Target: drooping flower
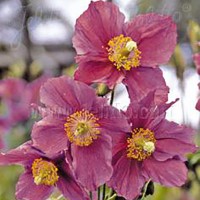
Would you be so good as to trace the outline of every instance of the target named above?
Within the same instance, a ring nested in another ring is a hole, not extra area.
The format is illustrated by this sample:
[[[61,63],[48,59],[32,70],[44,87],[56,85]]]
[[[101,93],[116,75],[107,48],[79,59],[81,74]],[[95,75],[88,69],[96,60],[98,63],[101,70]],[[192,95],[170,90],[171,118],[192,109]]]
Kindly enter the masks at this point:
[[[95,90],[83,83],[71,79],[65,76],[49,79],[41,88],[40,96],[41,98],[41,102],[47,107],[40,109],[44,118],[33,126],[32,137],[34,146],[49,154],[54,154],[60,151],[67,150],[68,156],[67,161],[75,173],[76,178],[81,182],[81,184],[89,190],[94,190],[99,186],[103,184],[110,179],[112,172],[111,160],[112,158],[112,141],[121,132],[129,130],[129,126],[125,117],[125,116],[116,109],[108,105],[107,104],[107,100],[96,96]]]
[[[40,151],[32,147],[32,142],[29,141],[17,148],[12,150],[5,154],[1,153],[0,156],[0,165],[6,165],[15,164],[24,165],[25,171],[20,177],[18,182],[16,186],[16,199],[19,200],[24,199],[33,200],[37,199],[38,200],[46,200],[51,194],[56,186],[64,196],[70,200],[87,200],[89,199],[86,192],[83,189],[76,181],[67,163],[65,162],[63,153],[53,157],[46,155]]]
[[[151,179],[153,181],[161,184],[165,186],[180,186],[185,183],[187,176],[187,169],[184,163],[186,154],[196,151],[196,148],[192,141],[193,130],[184,126],[181,126],[173,122],[167,121],[165,118],[165,111],[175,102],[168,104],[161,104],[157,107],[154,100],[154,93],[150,93],[140,101],[132,101],[126,112],[132,131],[128,133],[122,133],[121,140],[116,143],[113,148],[113,167],[114,169],[112,178],[107,184],[116,191],[118,195],[125,197],[127,200],[131,200],[140,195],[141,188],[143,187],[145,182]]]
[[[109,2],[98,1],[96,2],[91,2],[88,9],[77,19],[73,41],[73,45],[76,49],[78,56],[75,58],[78,64],[78,68],[75,74],[75,79],[89,84],[96,82],[104,82],[111,88],[116,84],[122,81],[126,84],[131,93],[130,95],[131,99],[140,98],[144,97],[147,92],[157,89],[156,97],[161,97],[167,99],[168,89],[166,86],[161,70],[155,67],[168,61],[174,49],[176,42],[176,26],[170,17],[152,13],[137,16],[129,22],[125,22],[125,16],[121,13],[116,5]],[[142,90],[139,95],[132,91],[138,87]]]

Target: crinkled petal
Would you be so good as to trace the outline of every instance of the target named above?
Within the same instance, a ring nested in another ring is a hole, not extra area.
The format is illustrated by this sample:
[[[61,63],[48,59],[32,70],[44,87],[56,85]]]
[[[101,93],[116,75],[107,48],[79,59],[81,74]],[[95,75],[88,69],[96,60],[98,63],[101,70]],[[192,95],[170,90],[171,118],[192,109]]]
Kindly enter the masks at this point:
[[[97,109],[96,111],[96,115],[98,118],[99,119],[98,122],[102,128],[106,129],[113,132],[130,132],[130,126],[125,115],[117,109],[111,106],[107,105],[108,106],[99,107],[98,111]]]
[[[89,190],[96,190],[99,186],[103,184],[111,178],[112,172],[111,160],[112,158],[112,144],[110,136],[106,135],[106,133],[101,133],[101,134],[90,146],[86,147],[80,147],[73,145],[71,150],[73,160],[71,164],[74,171],[77,179],[83,186]]]
[[[125,31],[126,35],[130,37],[138,43],[138,47],[141,52],[141,66],[153,66],[162,64],[167,63],[175,48],[177,35],[176,24],[173,22],[171,17],[152,13],[149,14],[139,15],[135,17],[132,21],[127,23],[125,26]]]
[[[129,73],[128,72],[123,82],[127,87],[130,99],[133,100],[138,100],[138,101],[145,97],[149,92],[156,91],[155,94],[155,102],[156,104],[160,104],[166,102],[168,99],[168,95],[169,89],[166,84],[161,70],[157,68],[140,67],[132,69]]]
[[[160,152],[157,148],[153,154],[153,157],[158,161],[166,161],[166,160],[174,158],[174,155],[164,152]]]
[[[183,158],[189,153],[193,153],[198,149],[192,144],[184,143],[184,142],[174,139],[161,139],[156,141],[156,150],[158,150],[158,151],[172,155],[173,157],[177,156],[181,158]],[[166,161],[168,158],[169,157],[166,157]]]
[[[184,142],[188,144],[193,144],[193,137],[195,133],[196,132],[192,129],[183,125],[178,125],[177,123],[168,121],[169,120],[162,120],[162,121],[159,125],[155,130],[153,130],[155,134],[156,139],[175,139]]]
[[[122,196],[128,200],[130,200],[134,199],[138,196],[140,195],[141,189],[143,186],[145,182],[145,178],[142,176],[140,168],[140,163],[137,162],[133,160],[127,158],[125,151],[124,153],[122,153],[120,157],[116,160],[115,161],[116,157],[114,157],[114,163],[116,163],[112,166],[114,167],[113,175],[108,183],[108,186],[112,188],[116,191],[118,196]]]
[[[16,196],[17,200],[26,200],[24,199],[31,200],[36,200],[34,199],[42,200],[46,200],[50,195],[53,191],[53,187],[42,185],[36,185],[32,176],[31,172],[25,172],[25,173],[21,175],[18,182],[16,186]]]
[[[69,141],[64,129],[65,129],[64,124],[64,119],[56,118],[55,117],[53,118],[49,116],[50,117],[46,117],[38,122],[33,126],[32,134],[31,134],[33,142],[34,147],[38,148],[44,152],[51,155],[52,154],[59,153],[57,152],[62,151],[68,149],[68,145]]]
[[[128,107],[126,113],[129,123],[131,123],[132,127],[132,128],[136,128],[141,127],[152,130],[152,131],[156,130],[160,123],[165,119],[166,111],[168,109],[175,103],[176,103],[177,100],[174,101],[169,103],[164,103],[166,102],[161,103],[158,105],[156,105],[156,100],[155,96],[156,94],[156,90],[153,91],[148,93],[145,97],[140,100],[135,99],[131,100],[131,102]]]
[[[7,153],[1,153],[0,156],[0,165],[18,164],[25,165],[26,165],[32,162],[33,160],[41,155],[41,153],[35,149],[32,148],[32,143],[33,142],[29,141],[27,142],[15,149],[11,150]]]
[[[65,112],[68,114],[74,113],[77,109],[81,108],[90,109],[91,106],[93,102],[93,100],[95,96],[95,90],[94,90],[83,83],[75,81],[70,78],[66,76],[61,76],[63,77],[53,78],[49,79],[41,88],[40,94],[42,103],[49,107],[56,112],[60,113],[61,112]]]
[[[143,169],[146,173],[146,176],[148,176],[148,178],[152,179],[152,181],[159,183],[165,186],[182,186],[185,182],[187,178],[187,169],[185,165],[182,161],[178,160],[173,160],[173,159],[161,162],[154,159],[155,158],[151,158],[146,160],[143,162]]]
[[[83,82],[87,84],[96,83],[105,83],[110,87],[108,88],[113,88],[116,84],[121,82],[124,77],[124,74],[120,71],[116,70],[112,63],[108,62],[97,62],[91,61],[93,62],[84,62],[80,63],[78,68],[76,72],[75,73],[75,80],[78,80]]]
[[[176,103],[179,99],[176,99],[176,100],[169,103],[159,104],[160,105],[156,106],[156,109],[152,110],[151,111],[149,119],[145,125],[145,127],[147,127],[151,130],[153,131],[157,129],[157,127],[159,127],[161,122],[164,118],[165,120],[166,112],[172,105]]]
[[[155,99],[155,91],[151,91],[153,92],[150,92],[143,98],[139,100],[137,99],[132,99],[131,102],[128,107],[126,113],[126,115],[133,128],[140,127],[146,128],[144,127],[148,124],[148,122],[153,120],[157,117],[157,113],[155,113],[156,108]]]
[[[113,144],[113,145],[117,143],[118,140],[122,137],[123,133],[131,132],[131,128],[125,115],[117,109],[113,107],[106,105],[108,106],[98,107],[96,109],[96,115],[99,119],[98,122],[100,125],[102,131],[111,136]]]
[[[109,40],[113,37],[121,34],[124,21],[125,17],[121,12],[120,14],[119,8],[114,4],[107,2],[100,1],[96,2],[91,2],[88,9],[77,19],[75,27],[75,33],[73,39],[73,45],[76,50],[78,55],[89,54],[88,56],[96,55],[101,54],[106,51],[102,46],[106,47]]]

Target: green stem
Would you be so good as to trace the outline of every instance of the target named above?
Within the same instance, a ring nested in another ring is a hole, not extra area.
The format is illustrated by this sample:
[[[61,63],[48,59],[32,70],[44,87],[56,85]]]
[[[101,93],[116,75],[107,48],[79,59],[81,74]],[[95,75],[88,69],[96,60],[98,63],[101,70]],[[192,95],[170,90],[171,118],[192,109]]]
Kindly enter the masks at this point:
[[[98,200],[100,200],[101,188],[99,186],[98,191]]]
[[[105,198],[105,200],[108,200],[112,195],[113,197],[114,192],[113,192],[112,188],[107,188]]]
[[[117,196],[117,194],[115,194],[109,198],[107,199],[110,200],[115,200],[115,199]]]
[[[111,92],[110,105],[112,105],[114,100],[115,90],[115,86]]]
[[[90,200],[93,200],[93,196],[91,191],[90,194]]]
[[[106,184],[104,184],[103,187],[102,200],[106,199],[105,198],[106,188]]]
[[[143,193],[141,198],[140,199],[140,200],[144,200],[147,190],[149,184],[151,180],[150,178],[149,180],[145,185]]]

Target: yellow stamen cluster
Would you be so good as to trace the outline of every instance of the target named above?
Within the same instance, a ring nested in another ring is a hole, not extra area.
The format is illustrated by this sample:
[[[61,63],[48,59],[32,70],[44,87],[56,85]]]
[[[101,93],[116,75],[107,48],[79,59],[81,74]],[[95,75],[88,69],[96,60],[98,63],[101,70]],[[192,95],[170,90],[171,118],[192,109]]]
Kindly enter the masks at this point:
[[[37,159],[36,158],[32,164],[32,173],[34,180],[35,184],[37,185],[41,185],[41,184],[49,186],[53,186],[58,181],[59,177],[57,173],[58,170],[56,166],[51,162],[44,160],[41,158]]]
[[[154,136],[154,133],[148,129],[138,128],[137,128],[132,131],[132,137],[128,138],[127,141],[127,157],[130,158],[135,159],[139,161],[141,161],[149,157],[155,150],[155,146],[156,140]]]
[[[140,64],[141,55],[140,57],[141,52],[138,50],[136,42],[134,41],[129,37],[123,37],[125,36],[121,34],[121,35],[115,37],[111,39],[108,43],[108,49],[107,47],[108,55],[108,59],[112,62],[113,62],[115,66],[118,70],[122,70],[120,69],[123,68],[128,71],[129,70],[133,67],[138,67]]]
[[[100,133],[99,126],[101,126],[97,123],[99,119],[94,116],[95,115],[91,113],[86,110],[82,110],[76,112],[71,115],[66,119],[66,123],[64,124],[66,133],[68,137],[70,142],[74,143],[79,146],[88,146],[93,143],[93,140],[97,139]]]

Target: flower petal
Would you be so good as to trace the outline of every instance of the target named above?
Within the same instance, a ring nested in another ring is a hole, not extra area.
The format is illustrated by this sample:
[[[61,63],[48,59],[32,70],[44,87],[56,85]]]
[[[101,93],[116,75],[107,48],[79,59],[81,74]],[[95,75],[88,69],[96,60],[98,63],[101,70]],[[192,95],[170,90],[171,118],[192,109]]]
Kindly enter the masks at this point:
[[[132,69],[129,73],[128,72],[123,82],[127,87],[130,99],[133,100],[138,100],[138,101],[145,97],[149,92],[156,91],[155,94],[155,100],[156,104],[165,103],[168,99],[168,95],[169,89],[166,85],[163,75],[161,70],[157,68],[140,67]]]
[[[83,82],[87,84],[96,83],[105,83],[110,87],[108,88],[113,88],[114,85],[121,82],[124,77],[124,74],[120,71],[119,71],[114,67],[112,63],[108,62],[99,62],[93,61],[91,62],[84,62],[80,63],[78,68],[76,72],[75,73],[75,80],[78,80]]]
[[[151,91],[153,92],[149,92],[145,97],[140,100],[136,99],[131,100],[131,102],[128,107],[126,113],[126,115],[133,128],[139,127],[148,128],[150,127],[145,127],[148,121],[152,121],[153,120],[157,117],[157,113],[154,113],[156,106],[154,99],[155,99],[155,91]]]
[[[41,155],[42,154],[38,151],[32,148],[32,143],[33,142],[29,141],[27,142],[15,149],[11,150],[7,153],[1,153],[0,156],[0,165],[18,164],[25,165],[29,164],[33,160]]]
[[[160,151],[156,149],[157,150],[153,153],[153,157],[158,161],[165,161],[169,159],[173,159],[174,157],[174,156],[165,152],[160,152]]]
[[[73,38],[73,46],[74,46],[76,50],[78,55],[88,54],[89,53],[91,57],[93,53],[95,56],[97,53],[101,53],[105,51],[102,47],[103,46],[107,46],[108,41],[113,37],[121,34],[122,33],[122,29],[125,18],[123,14],[121,13],[116,5],[108,2],[99,1],[97,2],[91,2],[88,9],[78,18],[75,27],[75,34]]]
[[[89,190],[96,190],[99,186],[103,184],[110,179],[110,178],[112,174],[112,168],[111,164],[112,154],[111,149],[112,151],[112,145],[111,138],[107,135],[106,134],[101,132],[101,134],[98,139],[93,142],[90,146],[86,147],[80,147],[73,145],[71,150],[73,160],[71,164],[74,171],[77,179],[83,186]]]
[[[189,153],[193,153],[198,149],[192,144],[185,143],[175,139],[161,139],[156,141],[156,150],[159,150],[157,151],[162,152],[168,154],[165,159],[166,161],[169,157],[169,155],[171,155],[170,157],[173,157],[178,156],[179,158],[183,158],[183,160],[185,160],[184,157]],[[154,156],[155,158],[157,157],[155,156]]]
[[[64,119],[53,118],[49,116],[43,119],[36,123],[35,124],[33,127],[32,134],[33,145],[37,148],[48,154],[54,154],[60,152],[58,151],[66,150],[68,147],[68,138],[65,132],[64,127]]]
[[[140,163],[137,162],[133,160],[127,158],[125,151],[121,156],[120,156],[116,162],[115,158],[116,159],[114,156],[114,168],[113,175],[108,183],[108,186],[112,188],[116,191],[118,196],[122,196],[128,200],[130,200],[135,199],[138,195],[139,197],[141,189],[145,183],[145,179],[142,175],[140,169]]]
[[[51,108],[55,112],[59,113],[61,108],[61,112],[65,112],[67,113],[65,114],[70,114],[74,112],[81,107],[81,108],[90,109],[91,106],[93,102],[93,100],[95,96],[95,90],[94,90],[83,83],[75,81],[70,78],[66,76],[61,76],[63,77],[53,78],[49,79],[41,88],[40,94],[41,98],[41,102],[45,104],[46,106]]]
[[[21,175],[18,182],[16,186],[16,198],[20,200],[22,199],[35,200],[35,199],[42,200],[46,200],[50,195],[53,191],[53,187],[51,187],[43,185],[36,185],[33,180],[33,178],[31,172],[25,172],[25,173]]]
[[[110,131],[114,133],[121,132],[130,132],[130,126],[125,115],[117,109],[111,106],[107,105],[108,106],[99,107],[98,111],[96,114],[99,120],[98,121],[98,122],[102,128]]]
[[[194,130],[190,128],[183,125],[178,125],[178,124],[174,122],[170,122],[166,120],[164,120],[158,125],[155,130],[153,130],[155,134],[156,139],[175,139],[184,142],[188,144],[193,144],[193,140]]]
[[[182,186],[185,182],[187,178],[187,169],[185,165],[182,161],[178,160],[169,160],[162,162],[158,161],[153,158],[149,158],[151,159],[146,159],[143,163],[143,169],[146,173],[147,176],[153,181],[161,184],[165,186]]]
[[[139,15],[135,17],[132,21],[127,23],[125,27],[125,31],[127,36],[131,37],[132,39],[138,43],[138,47],[141,52],[142,52],[141,57],[141,65],[144,66],[153,66],[162,64],[167,63],[169,59],[172,54],[176,44],[177,33],[176,32],[176,24],[173,22],[171,17],[152,13],[149,14]]]
[[[57,184],[58,189],[61,191],[64,196],[65,197],[71,200],[89,200],[87,193],[81,188],[75,180],[71,173],[69,168],[67,164],[64,164],[63,167],[62,167],[66,174],[67,175],[62,174],[62,176],[60,176],[58,181]]]

